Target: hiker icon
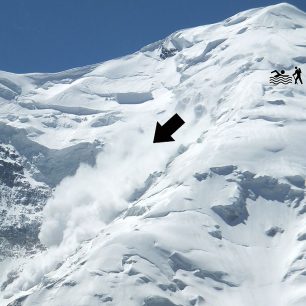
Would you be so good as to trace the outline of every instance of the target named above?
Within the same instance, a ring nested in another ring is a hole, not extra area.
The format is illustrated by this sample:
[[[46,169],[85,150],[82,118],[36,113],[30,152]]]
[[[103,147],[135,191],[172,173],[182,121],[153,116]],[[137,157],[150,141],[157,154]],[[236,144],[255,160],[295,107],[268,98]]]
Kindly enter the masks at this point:
[[[271,77],[270,78],[270,83],[276,85],[281,83],[283,84],[287,84],[292,83],[292,77],[287,74],[285,74],[285,70],[281,70],[281,72],[275,70],[270,73],[275,73],[275,75]]]
[[[299,84],[296,82],[299,80],[302,85],[303,83],[301,77],[302,72],[300,68],[296,67],[295,66],[295,71],[293,75],[293,76],[295,80],[295,84]]]

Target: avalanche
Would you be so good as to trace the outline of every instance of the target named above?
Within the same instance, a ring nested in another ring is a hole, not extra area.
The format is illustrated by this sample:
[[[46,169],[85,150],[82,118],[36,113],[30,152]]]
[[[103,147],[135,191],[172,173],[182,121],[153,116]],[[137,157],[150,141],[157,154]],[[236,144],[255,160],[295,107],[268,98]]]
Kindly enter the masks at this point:
[[[305,135],[306,127],[305,85],[285,84],[269,85],[270,71],[283,69],[292,74],[296,65],[306,72],[306,14],[291,5],[283,3],[272,6],[245,11],[216,24],[178,31],[165,39],[145,47],[134,54],[103,63],[52,74],[30,74],[22,75],[0,72],[0,169],[6,169],[14,183],[10,185],[0,174],[0,245],[10,247],[11,251],[0,249],[0,305],[7,306],[89,306],[102,305],[147,306],[306,306],[306,246],[305,203],[306,151]],[[163,124],[177,112],[186,123],[174,134],[175,142],[152,144],[156,120]],[[25,189],[33,191],[24,196]],[[28,237],[29,227],[33,236]]]

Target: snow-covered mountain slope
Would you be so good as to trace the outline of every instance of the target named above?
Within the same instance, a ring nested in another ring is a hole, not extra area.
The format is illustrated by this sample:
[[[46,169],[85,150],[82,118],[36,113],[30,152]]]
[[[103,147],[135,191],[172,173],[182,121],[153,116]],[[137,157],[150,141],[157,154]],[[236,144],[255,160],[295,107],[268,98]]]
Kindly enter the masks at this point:
[[[304,198],[306,170],[306,123],[305,84],[269,85],[270,71],[283,69],[292,74],[296,65],[306,72],[306,14],[287,3],[246,11],[219,23],[180,31],[131,55],[104,63],[54,74],[36,74],[18,75],[0,72],[0,140],[0,165],[9,175],[0,175],[1,197],[1,238],[8,242],[11,234],[5,227],[13,223],[12,232],[19,226],[25,237],[22,243],[15,239],[10,246],[14,250],[20,248],[19,257],[15,251],[1,253],[5,257],[0,264],[0,305],[21,306],[103,305],[148,306],[234,306],[306,306],[306,203]],[[152,144],[156,120],[163,124],[176,112],[187,122],[174,134],[175,142]],[[31,200],[24,200],[18,187],[19,180],[25,183],[21,189],[29,191]],[[3,195],[2,191],[16,195],[9,203]],[[36,239],[28,235],[30,226]],[[25,248],[30,243],[30,252]]]

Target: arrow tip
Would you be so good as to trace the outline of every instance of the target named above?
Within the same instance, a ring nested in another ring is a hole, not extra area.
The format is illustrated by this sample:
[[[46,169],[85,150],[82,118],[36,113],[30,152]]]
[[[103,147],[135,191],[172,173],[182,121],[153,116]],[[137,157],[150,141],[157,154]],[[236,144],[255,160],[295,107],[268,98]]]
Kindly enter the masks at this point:
[[[160,124],[161,123],[157,122],[154,136],[153,143],[169,142],[174,141],[174,140],[171,135],[168,134],[163,128]]]

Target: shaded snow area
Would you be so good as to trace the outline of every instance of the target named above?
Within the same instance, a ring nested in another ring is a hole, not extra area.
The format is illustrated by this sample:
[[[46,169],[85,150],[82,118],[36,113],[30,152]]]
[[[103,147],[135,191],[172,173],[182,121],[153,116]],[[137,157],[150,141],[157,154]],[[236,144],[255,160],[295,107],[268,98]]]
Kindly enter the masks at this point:
[[[0,306],[94,306],[99,305],[122,306],[306,306],[306,212],[305,189],[306,165],[306,85],[287,84],[269,85],[270,71],[283,69],[291,75],[297,65],[306,73],[305,59],[306,47],[306,14],[287,3],[242,12],[219,23],[176,32],[165,39],[145,47],[134,54],[103,63],[53,74],[35,74],[17,75],[0,71]],[[152,144],[157,120],[163,124],[177,112],[186,123],[173,135],[175,142]]]

